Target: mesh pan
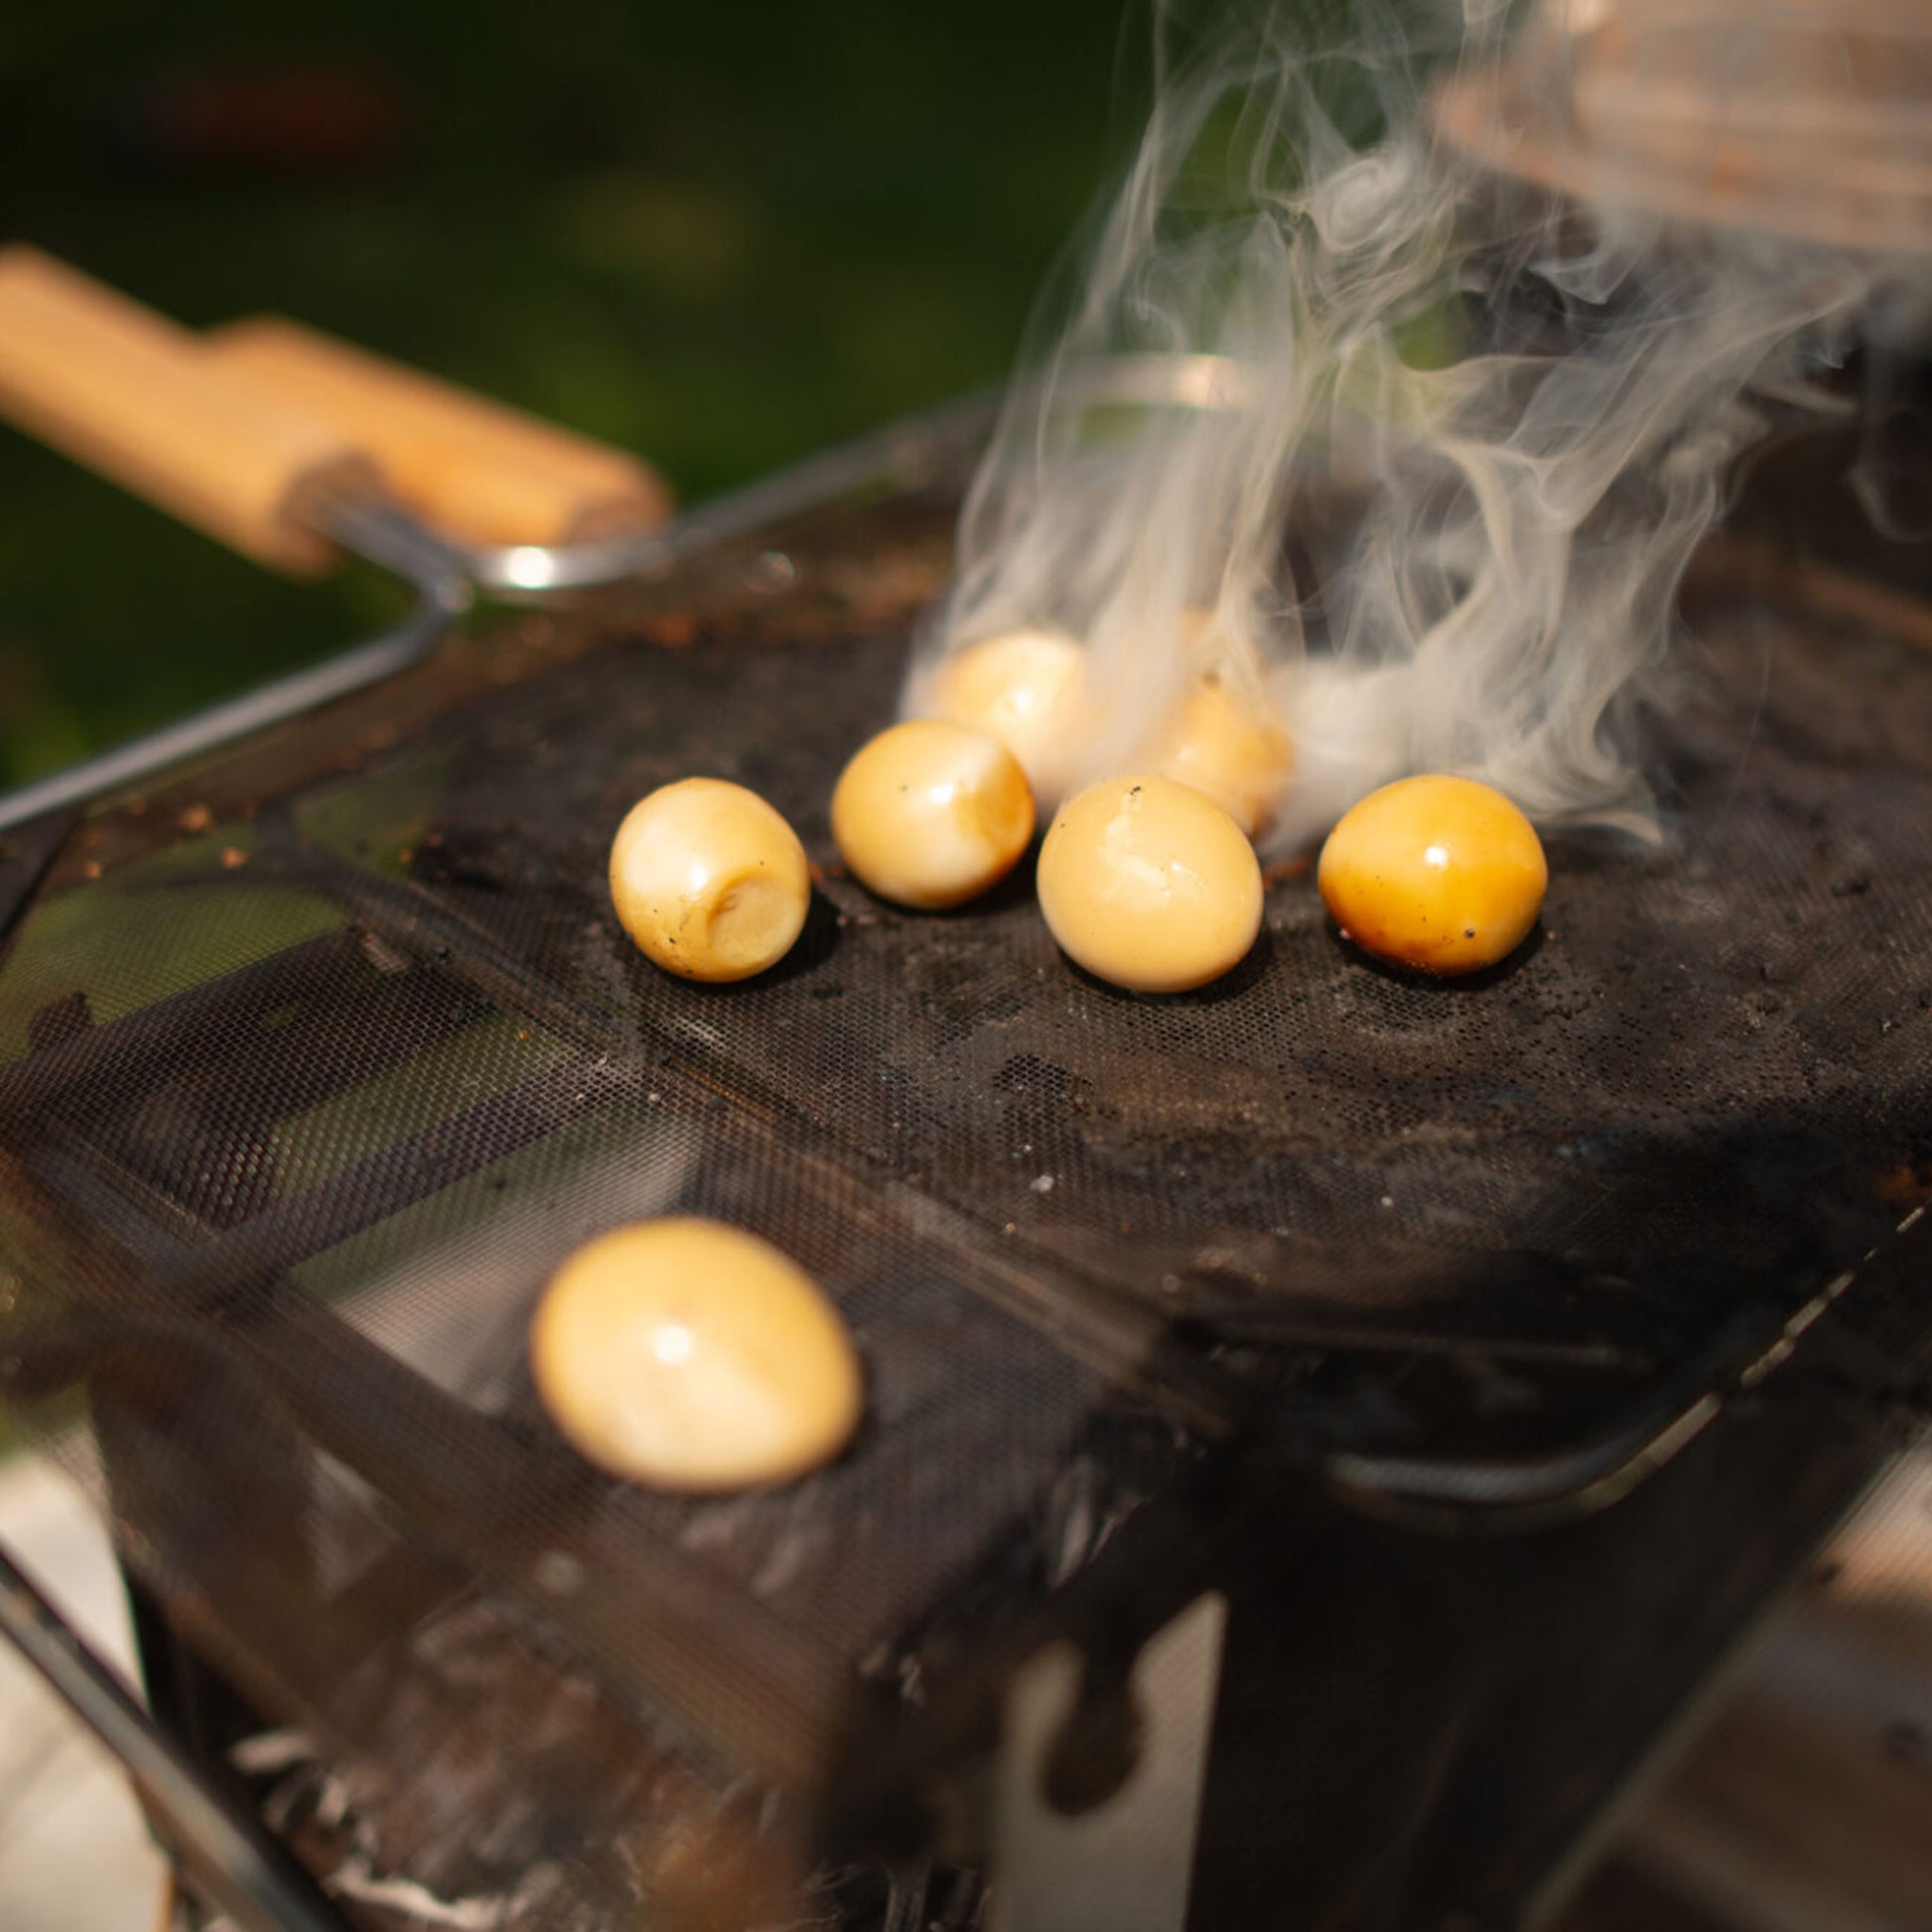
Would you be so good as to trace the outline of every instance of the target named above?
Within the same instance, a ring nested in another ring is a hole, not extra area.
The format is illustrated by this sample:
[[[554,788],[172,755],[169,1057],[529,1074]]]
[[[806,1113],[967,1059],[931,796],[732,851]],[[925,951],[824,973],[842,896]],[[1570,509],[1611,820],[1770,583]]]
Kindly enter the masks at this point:
[[[0,975],[0,1208],[9,1397],[103,1494],[131,1564],[201,1646],[334,1767],[385,1836],[352,1854],[452,1893],[517,1888],[519,1924],[593,1925],[787,1841],[786,1815],[744,1794],[820,1789],[868,1717],[921,1700],[917,1649],[958,1605],[949,1655],[989,1642],[1080,1568],[1118,1522],[1216,1446],[1253,1436],[1394,1459],[1546,1458],[1609,1439],[1659,1390],[1787,1319],[1932,1192],[1932,663],[1888,639],[1734,612],[1709,629],[1690,702],[1660,734],[1673,789],[1661,848],[1560,837],[1543,932],[1503,969],[1452,987],[1368,968],[1327,927],[1306,868],[1273,879],[1257,953],[1221,987],[1161,1002],[1115,994],[1057,956],[1021,883],[955,915],[901,914],[840,876],[825,820],[831,779],[852,747],[891,715],[909,633],[944,578],[951,501],[939,495],[837,509],[568,617],[506,623],[395,681],[101,811],[69,839],[16,926]],[[578,1242],[620,1220],[671,1210],[719,1215],[775,1239],[827,1286],[855,1327],[870,1378],[865,1433],[838,1466],[783,1492],[703,1503],[643,1494],[596,1476],[547,1428],[523,1366],[524,1325],[547,1274]],[[635,796],[691,770],[742,778],[792,818],[821,877],[800,946],[764,980],[714,990],[656,974],[618,929],[603,881],[611,832]]]

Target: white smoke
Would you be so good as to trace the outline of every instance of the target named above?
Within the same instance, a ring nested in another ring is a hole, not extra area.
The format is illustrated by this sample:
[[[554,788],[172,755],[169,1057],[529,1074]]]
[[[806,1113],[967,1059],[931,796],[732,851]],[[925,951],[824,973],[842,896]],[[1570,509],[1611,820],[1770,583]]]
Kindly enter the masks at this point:
[[[1492,781],[1538,818],[1654,823],[1631,730],[1636,703],[1660,689],[1680,573],[1723,505],[1727,477],[1772,410],[1822,398],[1811,380],[1885,279],[1870,254],[1649,212],[1608,178],[1586,200],[1497,173],[1434,133],[1427,87],[1493,61],[1500,6],[1400,23],[1371,3],[1351,6],[1346,38],[1324,44],[1280,10],[1175,55],[1178,30],[1164,16],[1157,104],[1131,172],[1100,225],[1072,311],[1014,391],[961,517],[958,584],[906,686],[908,711],[934,708],[934,672],[947,649],[1024,625],[1059,626],[1087,644],[1089,702],[1071,763],[1087,779],[1136,764],[1169,727],[1191,680],[1209,671],[1257,711],[1273,708],[1298,748],[1269,843],[1297,846],[1370,788],[1410,769],[1457,771]],[[1219,358],[1206,366],[1219,406],[1096,408],[1092,368],[1144,354]],[[1545,85],[1561,91],[1577,20],[1540,20]]]

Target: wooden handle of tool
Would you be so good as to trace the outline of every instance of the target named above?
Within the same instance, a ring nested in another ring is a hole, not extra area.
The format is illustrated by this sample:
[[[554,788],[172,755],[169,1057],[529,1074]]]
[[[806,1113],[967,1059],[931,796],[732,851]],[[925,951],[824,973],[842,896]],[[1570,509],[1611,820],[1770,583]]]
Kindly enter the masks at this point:
[[[477,545],[549,544],[646,529],[663,522],[673,506],[670,491],[653,471],[630,456],[278,317],[263,315],[210,331],[207,341],[221,366],[272,394],[338,424],[374,455],[400,496],[418,515],[448,536]]]
[[[0,246],[0,416],[252,558],[299,575],[327,568],[335,552],[303,519],[331,492],[370,495],[382,489],[376,466],[346,436],[299,409],[275,402],[226,377],[194,334],[29,246]]]

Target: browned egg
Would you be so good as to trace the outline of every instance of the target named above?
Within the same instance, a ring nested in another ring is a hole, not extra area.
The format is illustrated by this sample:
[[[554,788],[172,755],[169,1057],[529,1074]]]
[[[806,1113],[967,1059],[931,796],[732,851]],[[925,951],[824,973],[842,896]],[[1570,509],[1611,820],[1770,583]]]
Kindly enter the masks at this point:
[[[613,1474],[656,1488],[687,1492],[731,1491],[795,1479],[837,1456],[859,1424],[864,1399],[860,1363],[843,1319],[819,1287],[778,1249],[742,1229],[698,1218],[674,1217],[618,1228],[576,1251],[554,1275],[536,1311],[529,1338],[535,1388],[558,1429],[587,1459]]]
[[[1258,697],[1246,706],[1216,679],[1203,679],[1191,686],[1180,716],[1163,744],[1154,763],[1163,774],[1192,785],[1224,808],[1252,839],[1264,828],[1295,765],[1292,740]]]
[[[1018,759],[1043,809],[1056,802],[1065,789],[1086,724],[1083,684],[1086,657],[1083,645],[1063,632],[1031,627],[986,638],[952,652],[941,667],[936,688],[938,713],[948,721],[982,731],[999,740]]]
[[[1199,987],[1226,973],[1249,952],[1259,932],[1263,896],[1259,865],[1246,835],[1220,806],[1191,786],[1152,772],[1109,779],[1084,789],[1059,809],[1042,845],[1036,877],[1040,906],[1055,940],[1077,964],[1099,977],[1133,991],[1167,993]]]
[[[1363,798],[1337,823],[1323,847],[1317,878],[1323,900],[1346,936],[1371,954],[1436,975],[1449,976],[1479,970],[1506,957],[1527,936],[1538,918],[1548,882],[1547,860],[1534,828],[1515,804],[1486,784],[1455,776],[1428,775],[1397,781]]]
[[[834,791],[830,813],[834,835],[847,866],[872,891],[898,903],[927,910],[952,906],[984,893],[1010,871],[1032,840],[1035,818],[1032,794],[1020,764],[1004,745],[984,732],[934,720],[893,726],[870,741],[848,763]]]
[[[741,980],[768,969],[787,953],[803,926],[810,900],[810,878],[803,848],[785,819],[758,794],[730,781],[699,777],[660,786],[632,809],[620,827],[610,857],[610,884],[618,915],[634,942],[659,966],[687,978],[713,982]]]

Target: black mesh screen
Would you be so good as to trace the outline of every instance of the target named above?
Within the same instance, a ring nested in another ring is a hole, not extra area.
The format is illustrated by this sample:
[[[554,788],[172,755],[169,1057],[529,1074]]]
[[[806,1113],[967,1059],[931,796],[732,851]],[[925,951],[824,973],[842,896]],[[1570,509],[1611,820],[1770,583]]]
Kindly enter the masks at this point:
[[[1257,953],[1221,986],[1172,1000],[1135,999],[1083,977],[1052,948],[1023,879],[956,914],[915,916],[876,902],[837,870],[826,801],[843,759],[892,713],[908,635],[944,571],[945,504],[831,513],[782,540],[573,616],[505,624],[385,687],[100,813],[70,837],[0,966],[0,1194],[11,1397],[103,1490],[133,1563],[268,1711],[312,1728],[390,1819],[384,1855],[460,1887],[511,1883],[542,1849],[608,1840],[611,1856],[560,1866],[554,1922],[672,1883],[698,1815],[729,1845],[733,1780],[808,1789],[838,1761],[855,1708],[922,1695],[904,1647],[977,1573],[1000,1567],[1002,1615],[1052,1589],[1167,1472],[1253,1431],[1410,1457],[1543,1454],[1598,1435],[1744,1315],[1777,1320],[1865,1254],[1932,1188],[1932,663],[1882,638],[1732,611],[1713,620],[1658,755],[1669,788],[1662,846],[1558,834],[1543,929],[1505,967],[1462,985],[1422,984],[1365,964],[1329,928],[1306,867],[1275,878]],[[524,1325],[548,1272],[581,1240],[627,1217],[711,1213],[765,1233],[823,1281],[855,1326],[870,1377],[865,1432],[838,1466],[783,1492],[695,1503],[626,1489],[582,1466],[544,1423],[523,1367]],[[713,990],[657,974],[622,937],[603,884],[611,834],[637,795],[692,771],[743,779],[793,819],[822,878],[799,947],[764,980]],[[423,1761],[466,1762],[508,1821],[485,1856],[412,1789],[398,1716],[427,1699],[452,1728]],[[568,1687],[553,1725],[486,1724],[470,1693],[494,1679]],[[594,1787],[582,1764],[616,1752],[625,1775]]]

